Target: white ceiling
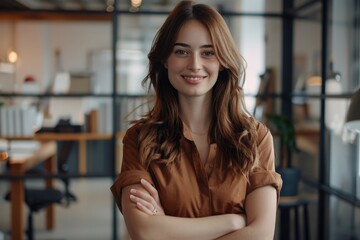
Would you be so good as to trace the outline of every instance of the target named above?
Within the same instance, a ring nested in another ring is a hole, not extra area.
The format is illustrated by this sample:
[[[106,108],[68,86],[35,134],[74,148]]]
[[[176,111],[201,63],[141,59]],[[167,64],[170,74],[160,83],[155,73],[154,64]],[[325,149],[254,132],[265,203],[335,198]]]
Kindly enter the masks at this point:
[[[0,0],[0,9],[23,9],[38,10],[42,9],[55,10],[79,10],[100,11],[104,11],[109,3],[113,2],[115,0]],[[282,0],[197,0],[198,3],[205,3],[217,7],[221,6],[222,9],[228,11],[241,11],[264,12],[264,7],[257,7],[260,6],[266,6],[267,11],[274,11],[279,12],[281,9]],[[148,10],[167,11],[173,8],[173,6],[180,0],[142,0],[141,10]],[[118,0],[117,2],[120,9],[125,10],[129,9],[130,5],[130,0]]]

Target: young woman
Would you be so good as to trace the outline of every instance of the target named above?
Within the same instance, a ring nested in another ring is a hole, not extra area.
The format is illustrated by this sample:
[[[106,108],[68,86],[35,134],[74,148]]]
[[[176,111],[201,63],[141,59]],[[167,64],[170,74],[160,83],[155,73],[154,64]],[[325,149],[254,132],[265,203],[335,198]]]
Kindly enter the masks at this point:
[[[149,72],[143,83],[149,82],[149,90],[154,90],[155,94],[154,106],[150,112],[128,129],[123,141],[124,146],[122,171],[111,189],[120,210],[124,217],[130,236],[134,239],[273,239],[278,197],[282,182],[280,177],[274,170],[274,157],[272,136],[267,128],[249,115],[245,108],[243,91],[244,63],[239,54],[226,23],[218,12],[209,6],[182,0],[172,11],[155,37],[149,56]]]

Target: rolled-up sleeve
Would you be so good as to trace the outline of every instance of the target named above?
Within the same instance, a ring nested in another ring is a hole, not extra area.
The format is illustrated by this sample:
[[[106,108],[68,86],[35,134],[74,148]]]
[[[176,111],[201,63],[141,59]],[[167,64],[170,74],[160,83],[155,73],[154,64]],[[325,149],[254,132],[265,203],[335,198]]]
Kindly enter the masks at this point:
[[[127,186],[134,184],[140,183],[140,179],[144,179],[148,181],[153,184],[151,177],[149,173],[142,165],[139,158],[138,147],[137,140],[138,142],[138,129],[135,127],[131,127],[127,132],[123,140],[123,161],[121,169],[121,173],[118,176],[114,183],[110,188],[113,195],[116,203],[120,211],[122,212],[121,200],[122,194],[122,189]]]
[[[282,187],[282,180],[280,175],[275,172],[275,159],[273,142],[273,138],[269,130],[263,124],[259,124],[258,131],[259,135],[258,142],[259,160],[259,164],[252,172],[249,177],[249,182],[247,188],[247,194],[251,193],[251,192],[260,187],[266,186],[268,185],[272,186],[276,189],[278,198],[279,199],[281,187]]]

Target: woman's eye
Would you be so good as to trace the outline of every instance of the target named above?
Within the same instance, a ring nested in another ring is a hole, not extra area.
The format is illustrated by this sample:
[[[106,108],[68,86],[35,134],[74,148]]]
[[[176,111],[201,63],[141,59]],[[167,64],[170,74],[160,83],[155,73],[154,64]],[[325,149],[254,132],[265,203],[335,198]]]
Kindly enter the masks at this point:
[[[213,51],[204,51],[202,54],[205,56],[209,57],[215,55],[215,52]]]
[[[187,55],[188,53],[188,52],[182,49],[177,49],[176,51],[175,49],[175,54],[180,55]]]

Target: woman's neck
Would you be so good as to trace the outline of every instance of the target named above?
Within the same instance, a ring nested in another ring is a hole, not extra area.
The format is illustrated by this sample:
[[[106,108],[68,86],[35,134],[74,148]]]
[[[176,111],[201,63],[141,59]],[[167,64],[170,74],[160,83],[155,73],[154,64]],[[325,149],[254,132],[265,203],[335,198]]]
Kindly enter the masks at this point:
[[[183,122],[189,127],[191,132],[197,134],[203,134],[208,132],[211,120],[211,97],[194,97],[192,98],[179,98],[180,106],[180,115]]]

